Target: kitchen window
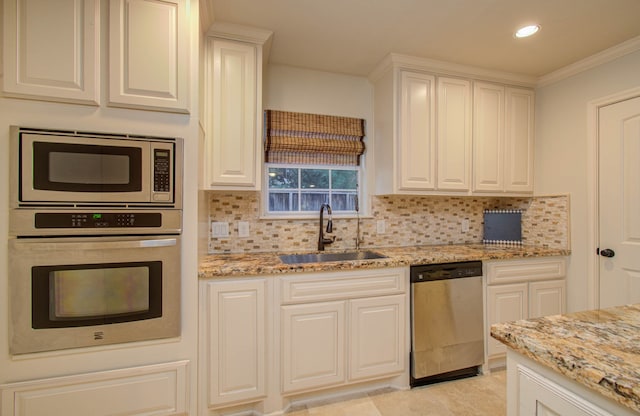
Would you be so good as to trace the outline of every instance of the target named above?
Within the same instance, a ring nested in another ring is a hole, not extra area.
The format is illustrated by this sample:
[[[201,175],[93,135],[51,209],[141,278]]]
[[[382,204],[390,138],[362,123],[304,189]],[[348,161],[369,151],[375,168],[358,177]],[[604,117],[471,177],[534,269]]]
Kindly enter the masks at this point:
[[[334,213],[355,213],[357,206],[360,172],[359,167],[345,166],[296,166],[284,164],[267,164],[267,214],[282,214],[286,213],[299,214],[311,212],[315,213],[323,203],[329,203]]]
[[[356,118],[265,110],[265,161],[266,187],[264,199],[265,214],[278,216],[316,213],[324,202],[330,204],[334,213],[355,213],[358,209],[359,184],[362,176],[360,160],[364,150],[364,120]]]

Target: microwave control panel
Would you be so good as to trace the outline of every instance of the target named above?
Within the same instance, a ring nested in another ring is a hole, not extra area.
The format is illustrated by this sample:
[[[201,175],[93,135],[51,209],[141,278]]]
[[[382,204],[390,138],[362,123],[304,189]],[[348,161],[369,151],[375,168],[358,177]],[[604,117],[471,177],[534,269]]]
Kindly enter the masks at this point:
[[[153,162],[154,180],[153,178],[154,186],[154,192],[170,192],[171,177],[170,166],[171,168],[170,151],[167,149],[154,149]]]
[[[41,229],[64,228],[82,229],[107,228],[136,228],[161,227],[162,223],[162,213],[144,213],[122,212],[114,213],[76,212],[62,213],[59,212],[55,213],[35,213],[35,229]]]

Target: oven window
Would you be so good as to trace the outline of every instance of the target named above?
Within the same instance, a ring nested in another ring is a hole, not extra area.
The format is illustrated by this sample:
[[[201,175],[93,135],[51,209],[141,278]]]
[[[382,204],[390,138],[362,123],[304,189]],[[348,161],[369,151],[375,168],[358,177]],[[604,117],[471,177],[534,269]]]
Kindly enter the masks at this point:
[[[50,319],[55,320],[137,313],[149,310],[149,271],[147,267],[123,267],[119,268],[79,270],[62,270],[50,272],[50,294],[52,298],[50,302]]]
[[[33,142],[33,187],[37,190],[44,190],[78,192],[139,192],[142,188],[142,149],[138,147],[110,146],[62,143]]]
[[[96,264],[61,266],[37,266],[32,268],[32,325],[33,329],[72,327],[128,322],[154,318],[162,316],[162,261],[149,262]]]

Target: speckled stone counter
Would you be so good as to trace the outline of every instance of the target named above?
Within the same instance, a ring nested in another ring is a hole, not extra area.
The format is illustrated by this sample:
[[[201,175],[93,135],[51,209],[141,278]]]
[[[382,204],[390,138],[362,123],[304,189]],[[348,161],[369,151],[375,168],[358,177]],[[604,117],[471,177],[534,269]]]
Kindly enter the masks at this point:
[[[640,413],[640,304],[621,307],[581,312],[492,325],[491,335],[514,350],[555,371],[635,411]]]
[[[570,254],[569,250],[553,249],[529,246],[515,247],[508,247],[492,245],[473,244],[469,245],[450,245],[403,247],[371,249],[388,257],[383,259],[295,264],[285,264],[279,259],[279,254],[293,254],[291,253],[273,253],[221,254],[208,255],[201,259],[199,269],[199,278],[208,278],[304,272],[330,271],[369,268],[396,267],[424,264],[431,264],[478,260],[494,260],[533,257],[558,256],[565,256]]]

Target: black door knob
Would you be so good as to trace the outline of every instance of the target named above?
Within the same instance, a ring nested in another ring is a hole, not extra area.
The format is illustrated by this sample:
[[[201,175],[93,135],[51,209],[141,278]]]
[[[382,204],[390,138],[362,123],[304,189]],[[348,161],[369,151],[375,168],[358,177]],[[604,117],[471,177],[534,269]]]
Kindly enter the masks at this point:
[[[606,257],[610,258],[615,256],[615,252],[613,250],[609,249],[604,249],[600,251],[600,255]]]

